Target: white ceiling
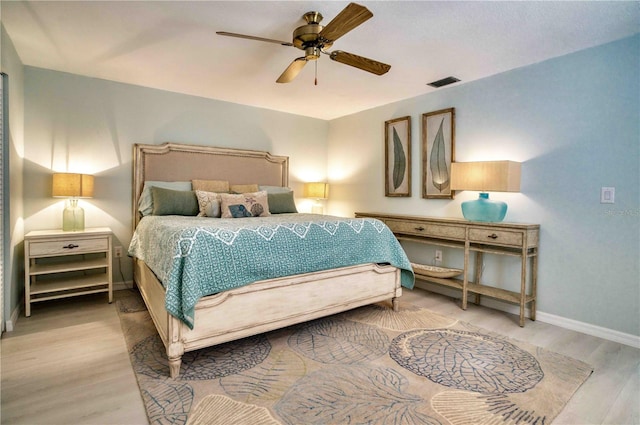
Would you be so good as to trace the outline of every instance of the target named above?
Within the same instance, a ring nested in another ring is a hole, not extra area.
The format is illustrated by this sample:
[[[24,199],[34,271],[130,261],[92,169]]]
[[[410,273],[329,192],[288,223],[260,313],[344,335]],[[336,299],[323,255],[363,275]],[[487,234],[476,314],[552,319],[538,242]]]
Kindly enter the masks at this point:
[[[640,2],[636,1],[541,1],[494,2],[490,1],[360,1],[375,14],[372,18],[337,40],[332,47],[393,65],[388,74],[377,76],[333,61],[323,54],[318,62],[318,85],[314,87],[314,65],[310,62],[291,84],[275,84],[276,80],[293,59],[303,55],[299,49],[274,44],[216,35],[215,31],[225,31],[289,41],[293,30],[304,23],[301,16],[310,10],[323,13],[325,25],[347,5],[344,1],[1,1],[1,19],[24,65],[33,66],[276,110],[323,119],[331,119],[437,90],[425,84],[449,76],[455,76],[462,80],[460,84],[629,36],[640,32]]]

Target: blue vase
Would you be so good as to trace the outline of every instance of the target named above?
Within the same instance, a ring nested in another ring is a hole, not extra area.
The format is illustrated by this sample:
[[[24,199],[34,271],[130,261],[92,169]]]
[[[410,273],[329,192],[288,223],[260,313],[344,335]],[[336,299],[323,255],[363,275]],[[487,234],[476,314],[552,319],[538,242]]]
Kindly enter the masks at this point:
[[[480,193],[478,199],[470,201],[466,201],[462,203],[462,210],[464,218],[471,221],[490,222],[499,222],[503,220],[507,211],[507,204],[501,201],[489,200],[489,193]]]

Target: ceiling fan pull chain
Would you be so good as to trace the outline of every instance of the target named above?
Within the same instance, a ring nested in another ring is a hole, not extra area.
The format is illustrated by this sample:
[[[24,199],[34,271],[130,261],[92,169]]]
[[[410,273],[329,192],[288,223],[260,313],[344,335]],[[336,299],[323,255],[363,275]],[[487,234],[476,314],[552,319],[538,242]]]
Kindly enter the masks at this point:
[[[316,59],[315,64],[315,76],[314,85],[318,86],[317,85],[317,72],[318,62]]]

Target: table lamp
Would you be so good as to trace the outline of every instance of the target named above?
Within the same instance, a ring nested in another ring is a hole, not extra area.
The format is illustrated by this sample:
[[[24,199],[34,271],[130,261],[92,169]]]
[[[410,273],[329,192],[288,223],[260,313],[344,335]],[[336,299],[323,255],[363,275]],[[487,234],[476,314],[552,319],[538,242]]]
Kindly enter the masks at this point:
[[[94,179],[93,175],[70,173],[53,173],[52,194],[53,197],[59,197],[70,198],[63,212],[63,231],[80,231],[84,230],[84,210],[78,204],[78,198],[89,198],[93,197]]]
[[[485,162],[455,162],[451,164],[451,190],[472,190],[481,192],[478,199],[462,202],[462,211],[464,218],[471,221],[490,222],[499,222],[503,220],[507,211],[507,206],[505,202],[489,199],[489,191],[505,192],[520,192],[521,163],[511,161],[487,161]]]
[[[328,183],[316,182],[309,183],[304,183],[304,198],[312,198],[316,200],[316,201],[312,207],[312,213],[317,214],[323,214],[323,207],[319,201],[323,199],[328,199],[329,187]]]

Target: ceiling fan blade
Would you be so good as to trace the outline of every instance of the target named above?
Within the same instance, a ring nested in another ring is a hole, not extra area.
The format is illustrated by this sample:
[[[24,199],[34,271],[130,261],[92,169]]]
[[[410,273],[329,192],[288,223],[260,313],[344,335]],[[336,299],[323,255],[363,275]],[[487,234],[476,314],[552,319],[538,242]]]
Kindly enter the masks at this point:
[[[287,68],[276,81],[278,83],[288,83],[292,81],[299,73],[306,64],[308,59],[301,57],[295,59]]]
[[[289,42],[272,39],[265,38],[261,37],[246,35],[234,33],[222,31],[217,31],[216,34],[224,36],[227,36],[248,39],[258,41],[268,42],[273,43],[280,44],[284,46],[293,46],[293,43]]]
[[[338,50],[330,53],[330,58],[335,61],[364,70],[377,75],[382,75],[390,70],[391,66],[380,62],[350,53]]]
[[[351,3],[344,9],[320,31],[319,36],[328,41],[333,42],[345,34],[372,17],[374,15],[365,7],[355,3]]]

